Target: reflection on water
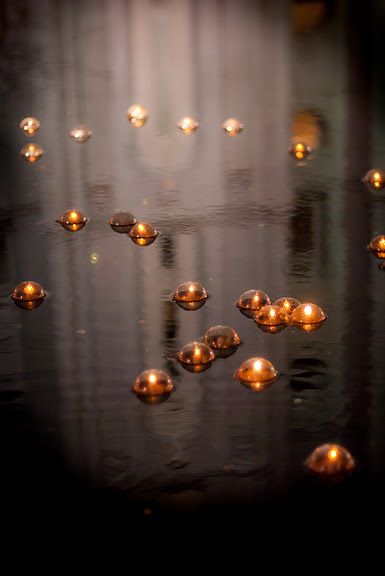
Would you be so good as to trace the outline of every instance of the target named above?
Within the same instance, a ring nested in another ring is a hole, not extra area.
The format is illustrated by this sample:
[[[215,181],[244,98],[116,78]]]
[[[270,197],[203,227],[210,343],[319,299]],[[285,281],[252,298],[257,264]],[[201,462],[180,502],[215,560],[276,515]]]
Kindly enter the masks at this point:
[[[3,191],[0,197],[0,322],[1,377],[0,410],[8,437],[19,430],[13,453],[23,452],[26,437],[44,437],[66,470],[77,471],[85,483],[125,495],[129,502],[190,511],[228,502],[247,505],[292,490],[303,481],[302,461],[319,443],[340,442],[360,461],[363,474],[377,476],[384,465],[383,403],[384,275],[366,249],[369,240],[385,229],[382,207],[360,180],[370,167],[384,165],[383,86],[371,75],[379,62],[378,39],[368,42],[371,13],[336,0],[331,10],[312,12],[309,3],[294,2],[294,28],[289,21],[290,2],[139,1],[85,2],[44,0],[44,17],[28,4],[7,2],[0,36],[3,108],[1,126]],[[272,336],[262,331],[232,305],[239,295],[251,289],[265,289],[272,302],[283,294],[320,304],[329,316],[322,330],[306,333],[289,328]],[[200,374],[188,374],[169,356],[216,324],[234,327],[243,342],[236,355],[220,360]],[[169,372],[176,384],[175,392],[163,403],[151,405],[139,402],[129,391],[136,374],[156,366]],[[231,377],[242,361],[255,356],[268,357],[281,373],[279,380],[260,394],[250,394]],[[141,250],[124,234],[114,234],[109,224],[110,215],[125,210],[162,232],[155,243]],[[14,286],[28,276],[39,280],[52,296],[32,314],[14,307],[8,296]],[[199,279],[211,295],[204,306],[189,315],[168,298],[185,278]],[[17,124],[28,114],[40,118],[39,142],[44,152],[38,163],[27,165],[17,154],[27,141]],[[64,234],[54,223],[56,216],[73,205],[90,217],[80,234]],[[299,166],[287,153],[292,137],[301,133],[315,153]],[[138,131],[127,122],[126,111],[131,102],[144,102],[150,114]],[[67,136],[70,129],[83,121],[92,131],[92,139],[79,147]],[[245,121],[245,130],[233,139],[222,132],[221,122],[232,115]],[[186,112],[199,118],[200,128],[188,138],[175,125]]]

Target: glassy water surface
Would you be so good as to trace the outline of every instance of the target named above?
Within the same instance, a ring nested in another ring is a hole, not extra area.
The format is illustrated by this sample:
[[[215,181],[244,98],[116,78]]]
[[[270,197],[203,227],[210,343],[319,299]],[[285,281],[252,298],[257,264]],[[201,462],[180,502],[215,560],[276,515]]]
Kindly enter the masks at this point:
[[[374,491],[381,480],[384,462],[384,274],[365,247],[374,235],[385,232],[383,192],[370,192],[360,181],[368,168],[384,166],[384,80],[375,72],[382,60],[379,35],[372,35],[373,25],[380,32],[385,23],[382,3],[368,3],[365,13],[353,3],[336,2],[114,1],[41,1],[38,12],[27,2],[4,2],[0,13],[1,83],[0,312],[0,404],[5,482],[23,492],[55,493],[57,487],[111,495],[144,515],[194,514],[232,506],[238,509],[296,498],[302,490],[312,498],[325,490],[310,481],[302,462],[319,443],[339,442],[351,451],[359,466],[354,478],[339,490],[355,498],[365,490]],[[272,300],[287,295],[320,304],[329,318],[320,330],[307,334],[290,327],[274,336],[263,332],[233,306],[240,293],[253,288],[266,291]],[[198,339],[215,323],[235,327],[244,342],[232,357],[218,360],[203,374],[186,373],[171,357],[185,344]],[[129,389],[138,373],[149,368],[166,369],[177,387],[167,402],[152,406],[141,403]],[[272,362],[281,375],[269,389],[255,394],[232,378],[241,361],[260,355]],[[127,235],[114,233],[107,222],[119,208],[155,225],[162,235],[149,247],[137,247]],[[169,295],[184,280],[199,280],[211,294],[206,304],[195,312],[186,312],[170,301]],[[8,297],[15,285],[27,278],[41,283],[49,294],[42,306],[31,312],[18,309]],[[28,140],[16,126],[28,114],[41,120],[40,132],[32,139],[46,151],[37,165],[28,165],[17,153]],[[64,211],[75,206],[90,218],[84,229],[72,235],[54,222]],[[135,130],[126,120],[126,110],[133,101],[146,105],[150,116],[144,127]],[[313,154],[300,164],[288,155],[288,145],[302,136],[312,143]],[[200,129],[188,137],[176,129],[177,120],[189,113],[200,119]],[[72,141],[67,132],[82,121],[94,131],[91,139],[82,145]],[[244,121],[246,130],[231,139],[219,127],[228,115]]]

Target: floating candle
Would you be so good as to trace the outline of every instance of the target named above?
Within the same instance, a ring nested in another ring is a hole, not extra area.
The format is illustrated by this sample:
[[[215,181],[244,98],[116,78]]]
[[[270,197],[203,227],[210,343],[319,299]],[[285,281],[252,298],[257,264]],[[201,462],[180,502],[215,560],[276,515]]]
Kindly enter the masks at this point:
[[[310,471],[320,476],[333,477],[344,475],[354,470],[355,466],[355,462],[348,450],[337,444],[323,444],[315,449],[306,460],[305,464]]]
[[[199,127],[199,123],[196,119],[191,116],[186,116],[182,118],[181,118],[177,124],[177,126],[182,132],[186,134],[190,134],[197,130]]]
[[[92,137],[92,132],[90,128],[84,124],[79,124],[70,130],[70,135],[73,140],[79,143],[83,143],[90,139],[91,135]]]
[[[297,308],[300,304],[300,302],[296,299],[292,297],[282,297],[274,302],[274,305],[279,307],[283,309],[289,317],[292,313],[295,308]]]
[[[240,310],[243,314],[250,318],[255,318],[256,312],[260,310],[264,306],[270,304],[270,299],[268,295],[264,292],[259,290],[249,290],[241,294],[236,303],[236,305]]]
[[[37,144],[33,143],[31,143],[26,145],[21,149],[20,154],[24,159],[26,161],[32,164],[32,163],[36,163],[42,156],[44,152],[42,147]]]
[[[40,127],[40,122],[37,118],[31,117],[26,117],[21,120],[21,121],[19,125],[20,129],[28,136],[32,136],[36,134],[38,131]]]
[[[234,377],[247,387],[255,391],[260,391],[265,389],[271,385],[277,377],[278,374],[271,362],[261,357],[254,357],[243,362],[234,375]]]
[[[55,221],[60,223],[63,228],[74,233],[84,227],[88,220],[86,216],[81,212],[74,209],[64,211],[62,215]]]
[[[138,128],[144,125],[148,118],[148,111],[143,105],[139,104],[133,104],[128,108],[127,113],[127,117],[130,123],[134,126]]]
[[[153,243],[158,235],[158,231],[154,227],[153,225],[147,222],[138,222],[132,226],[129,232],[129,235],[133,242],[140,246],[147,246]]]
[[[371,188],[376,189],[382,189],[385,185],[385,173],[382,169],[375,168],[368,171],[363,178],[363,182],[370,186]]]
[[[237,119],[232,117],[228,117],[222,124],[222,128],[227,134],[231,136],[235,136],[241,132],[244,128],[244,123],[243,123]]]
[[[222,358],[228,357],[233,354],[241,343],[241,339],[235,330],[227,326],[218,325],[212,327],[207,330],[203,338],[204,343],[208,345],[212,349],[213,349],[216,356]]]
[[[141,401],[150,404],[156,404],[165,401],[170,395],[174,388],[173,383],[169,375],[165,372],[160,370],[153,369],[141,372],[136,378],[132,387],[133,391]]]
[[[132,227],[136,224],[137,220],[133,214],[127,211],[122,211],[116,213],[110,218],[109,223],[113,230],[119,233],[129,233]]]
[[[215,359],[215,355],[212,349],[207,344],[199,342],[193,342],[186,345],[177,353],[176,357],[179,363],[187,370],[193,372],[201,372],[209,368]]]
[[[295,325],[308,324],[319,324],[323,323],[327,319],[322,309],[316,304],[305,303],[295,308],[291,315],[291,320]]]
[[[385,235],[379,235],[372,239],[369,244],[368,248],[372,254],[376,257],[380,259],[385,259]]]
[[[33,281],[24,281],[17,285],[12,292],[11,297],[19,307],[29,310],[35,309],[42,303],[46,295],[46,293],[40,284]]]
[[[281,307],[274,305],[270,304],[262,307],[256,314],[255,318],[255,322],[260,325],[267,326],[285,326],[288,322],[288,317],[285,311]]]
[[[292,145],[289,149],[289,153],[297,160],[303,160],[307,158],[311,152],[311,150],[310,146],[306,145],[307,144],[301,142],[297,142]]]

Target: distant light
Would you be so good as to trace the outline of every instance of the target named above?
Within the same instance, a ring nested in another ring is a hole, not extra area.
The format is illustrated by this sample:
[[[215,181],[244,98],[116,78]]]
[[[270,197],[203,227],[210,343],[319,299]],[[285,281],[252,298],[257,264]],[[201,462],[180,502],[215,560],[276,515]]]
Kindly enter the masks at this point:
[[[92,135],[92,132],[90,128],[84,124],[79,124],[70,130],[70,135],[73,140],[79,143],[83,143],[89,140]]]
[[[31,117],[26,117],[21,120],[21,121],[19,125],[20,129],[28,136],[32,136],[36,134],[38,131],[40,127],[40,122],[37,118]]]

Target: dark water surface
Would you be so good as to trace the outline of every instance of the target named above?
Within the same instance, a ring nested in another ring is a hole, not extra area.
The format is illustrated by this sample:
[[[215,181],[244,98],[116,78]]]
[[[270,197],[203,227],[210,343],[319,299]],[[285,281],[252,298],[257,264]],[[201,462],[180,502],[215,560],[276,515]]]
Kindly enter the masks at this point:
[[[37,3],[3,1],[0,12],[1,129],[0,262],[0,409],[2,475],[11,509],[78,509],[79,501],[93,509],[120,510],[127,518],[151,522],[177,514],[188,517],[257,511],[271,505],[280,514],[333,499],[345,508],[364,509],[367,501],[379,503],[385,462],[385,353],[385,275],[365,247],[373,236],[385,232],[385,194],[366,190],[360,179],[370,167],[385,167],[385,132],[383,54],[385,8],[382,2],[327,2],[200,1],[42,0]],[[329,319],[320,330],[309,334],[289,328],[274,336],[262,332],[232,305],[243,290],[262,288],[274,299],[286,295],[321,304]],[[214,324],[228,324],[236,329],[244,342],[237,352],[200,375],[187,373],[168,357]],[[358,461],[356,475],[346,482],[327,486],[308,477],[302,462],[317,445],[330,441],[344,444]],[[168,401],[154,407],[141,403],[129,390],[136,375],[146,368],[167,369],[177,388]],[[253,394],[231,376],[245,358],[262,355],[272,361],[281,376],[267,391]],[[108,219],[119,208],[155,224],[162,234],[153,245],[142,248],[109,228]],[[205,306],[196,312],[184,312],[168,299],[179,282],[199,279],[212,295]],[[19,310],[8,297],[15,284],[26,279],[38,281],[49,291],[49,298],[34,312]],[[46,150],[39,164],[27,165],[17,154],[27,140],[17,127],[21,117],[36,115],[43,125],[34,140]],[[315,149],[312,158],[298,166],[286,152],[293,133],[306,123]],[[91,219],[83,230],[71,235],[54,222],[65,209],[76,207]],[[150,117],[143,129],[133,129],[124,115],[129,104],[138,101],[149,107]],[[188,113],[198,115],[201,128],[188,138],[176,129],[178,118]],[[234,139],[219,130],[224,118],[233,115],[245,121],[246,130]],[[81,121],[94,130],[90,141],[80,146],[68,138],[68,130]]]

